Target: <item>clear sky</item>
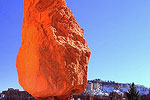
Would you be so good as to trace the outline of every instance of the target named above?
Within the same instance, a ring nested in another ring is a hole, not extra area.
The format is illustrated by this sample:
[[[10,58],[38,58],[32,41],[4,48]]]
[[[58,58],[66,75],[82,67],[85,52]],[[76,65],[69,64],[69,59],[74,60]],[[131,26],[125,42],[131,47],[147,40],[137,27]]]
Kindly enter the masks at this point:
[[[85,33],[85,37],[92,53],[89,64],[88,69],[88,79],[94,79],[99,78],[103,80],[110,80],[118,82],[128,83],[135,82],[135,84],[139,84],[144,85],[150,87],[150,26],[150,0],[66,0],[68,6],[74,14],[76,19],[80,26],[84,29]],[[16,57],[21,44],[22,18],[23,20],[23,0],[0,0],[0,91],[5,90],[10,87],[22,89],[19,85],[18,80],[16,68]]]

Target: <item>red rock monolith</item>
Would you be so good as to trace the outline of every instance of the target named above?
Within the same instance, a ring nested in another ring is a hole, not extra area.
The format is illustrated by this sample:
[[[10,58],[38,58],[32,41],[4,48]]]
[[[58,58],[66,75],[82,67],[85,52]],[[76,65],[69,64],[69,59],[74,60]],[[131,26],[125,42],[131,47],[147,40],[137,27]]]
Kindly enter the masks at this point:
[[[78,94],[84,92],[87,82],[87,70],[89,58],[91,53],[84,38],[84,32],[82,28],[78,25],[71,11],[66,5],[65,0],[24,0],[24,16],[23,20],[22,39],[21,47],[18,53],[17,60],[16,64],[18,73],[19,81],[20,84],[23,88],[25,90],[37,99],[44,100],[68,100],[72,94]]]

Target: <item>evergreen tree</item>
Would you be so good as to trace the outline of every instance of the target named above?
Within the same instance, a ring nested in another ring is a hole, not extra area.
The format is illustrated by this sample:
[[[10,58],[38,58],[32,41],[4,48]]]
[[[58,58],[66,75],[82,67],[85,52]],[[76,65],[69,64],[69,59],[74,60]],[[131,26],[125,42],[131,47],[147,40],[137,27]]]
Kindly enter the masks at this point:
[[[128,100],[140,100],[139,97],[139,92],[136,91],[136,87],[133,82],[132,85],[131,85],[129,90],[127,94],[127,96]]]
[[[109,93],[109,96],[111,100],[113,100],[116,96],[117,93],[113,91]]]

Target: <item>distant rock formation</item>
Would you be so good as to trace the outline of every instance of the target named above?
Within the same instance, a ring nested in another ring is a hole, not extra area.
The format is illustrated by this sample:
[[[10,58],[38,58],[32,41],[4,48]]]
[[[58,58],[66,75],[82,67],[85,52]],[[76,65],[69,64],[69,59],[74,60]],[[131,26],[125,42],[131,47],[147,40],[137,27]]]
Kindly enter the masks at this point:
[[[38,99],[43,99],[55,100],[53,99],[62,100],[66,100],[73,94],[78,94],[84,92],[86,87],[87,81],[87,70],[89,58],[91,53],[84,38],[84,32],[82,28],[78,25],[71,11],[66,5],[65,0],[24,0],[24,16],[23,21],[22,40],[21,47],[18,53],[16,64],[18,73],[19,81],[20,84],[23,88],[25,90]]]
[[[16,89],[10,88],[6,91],[2,91],[2,93],[0,93],[0,100],[35,100],[35,98],[30,95],[30,94],[25,91],[19,91],[19,89]]]
[[[88,94],[94,95],[105,96],[109,96],[109,93],[113,91],[114,92],[116,92],[120,95],[122,95],[130,89],[131,84],[127,83],[120,83],[113,81],[105,81],[98,79],[94,79],[96,80],[88,80],[87,87],[86,86],[86,91],[83,93]],[[149,94],[149,88],[146,87],[142,85],[136,85],[137,91],[138,91],[140,95],[145,95]]]

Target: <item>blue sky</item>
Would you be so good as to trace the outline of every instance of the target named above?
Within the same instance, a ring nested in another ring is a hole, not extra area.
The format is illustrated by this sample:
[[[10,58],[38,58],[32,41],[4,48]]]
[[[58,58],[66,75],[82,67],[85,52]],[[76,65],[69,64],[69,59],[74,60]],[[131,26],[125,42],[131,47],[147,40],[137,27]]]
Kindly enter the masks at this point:
[[[103,80],[112,80],[112,81],[128,83],[135,82],[135,84],[141,84],[150,87],[150,36],[150,1],[148,0],[66,0],[68,6],[72,11],[76,19],[80,26],[84,29],[85,33],[85,37],[92,53],[89,64],[88,71],[88,79],[94,79],[99,78]],[[20,84],[19,86],[16,68],[16,57],[21,44],[22,19],[23,17],[23,0],[0,0],[0,91],[5,90],[10,87],[17,88],[21,89]]]

